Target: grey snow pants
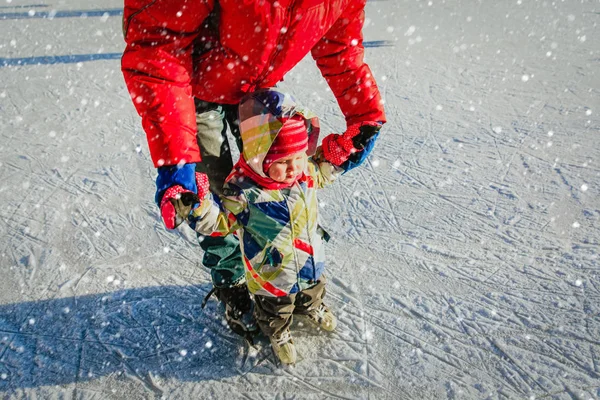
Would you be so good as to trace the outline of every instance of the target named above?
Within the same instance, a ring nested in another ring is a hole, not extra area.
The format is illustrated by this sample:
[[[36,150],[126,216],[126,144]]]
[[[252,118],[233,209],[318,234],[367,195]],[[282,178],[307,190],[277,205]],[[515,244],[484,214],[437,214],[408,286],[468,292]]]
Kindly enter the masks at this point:
[[[197,132],[197,140],[201,153],[202,161],[196,164],[196,171],[208,174],[211,192],[221,195],[225,179],[233,169],[233,161],[231,151],[226,133],[229,128],[236,142],[237,147],[241,152],[241,140],[239,132],[239,124],[237,112],[237,105],[225,105],[214,103],[210,103],[195,99]],[[204,252],[202,263],[206,267],[210,269],[213,286],[217,288],[225,288],[237,285],[245,282],[245,271],[238,239],[231,234],[224,237],[211,237],[198,234],[199,243]]]
[[[269,337],[279,333],[291,326],[293,314],[307,314],[311,309],[318,308],[321,304],[326,293],[325,287],[326,283],[325,275],[322,275],[314,286],[296,293],[281,297],[272,297],[255,295],[255,314],[258,325],[264,335]]]

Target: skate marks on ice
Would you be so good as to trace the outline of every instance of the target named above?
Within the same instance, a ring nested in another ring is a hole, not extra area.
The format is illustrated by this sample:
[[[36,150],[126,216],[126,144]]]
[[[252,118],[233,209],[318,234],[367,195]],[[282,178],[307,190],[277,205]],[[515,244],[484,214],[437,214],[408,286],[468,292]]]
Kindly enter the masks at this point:
[[[211,285],[199,286],[170,286],[140,288],[101,294],[4,305],[0,307],[0,391],[15,394],[27,388],[73,384],[73,398],[78,390],[85,392],[85,382],[100,379],[126,377],[139,383],[137,391],[159,394],[163,393],[164,382],[174,378],[180,381],[196,381],[222,379],[237,372],[229,366],[235,365],[237,353],[232,350],[242,346],[241,340],[223,325],[221,314],[208,305],[205,310],[201,310],[201,301]]]
[[[600,283],[598,275],[599,211],[597,196],[600,175],[598,171],[597,118],[589,110],[592,94],[563,92],[555,99],[554,87],[536,87],[536,91],[527,91],[518,83],[497,92],[502,95],[486,97],[487,105],[470,102],[482,96],[474,91],[504,82],[505,70],[478,71],[476,62],[471,70],[444,58],[444,63],[432,62],[419,71],[428,76],[440,75],[436,83],[421,76],[404,76],[405,81],[426,88],[412,93],[410,84],[403,91],[387,92],[386,106],[392,118],[365,168],[344,175],[344,184],[331,190],[335,194],[322,196],[325,226],[332,234],[333,285],[352,320],[341,324],[342,329],[364,318],[371,327],[373,342],[395,355],[402,378],[394,380],[393,366],[386,364],[389,356],[384,350],[374,351],[372,357],[385,365],[385,382],[401,382],[405,391],[427,381],[429,398],[546,398],[594,398],[600,396],[600,339]],[[393,64],[383,64],[385,76],[394,77]],[[453,91],[463,84],[474,86]]]
[[[407,393],[402,398],[479,398],[490,395],[509,398],[561,398],[569,393],[591,398],[598,395],[600,374],[598,366],[600,328],[598,302],[600,292],[589,287],[582,291],[576,283],[564,285],[559,277],[552,277],[540,269],[524,268],[520,277],[511,272],[491,268],[485,273],[477,273],[481,266],[466,258],[458,262],[446,255],[423,249],[423,255],[409,247],[403,254],[375,251],[372,259],[357,261],[361,256],[349,248],[344,259],[334,261],[333,269],[340,268],[338,262],[359,275],[370,270],[360,266],[364,263],[380,266],[379,278],[365,285],[333,277],[329,297],[335,297],[340,323],[337,331],[346,336],[345,343],[351,343],[348,337],[369,338],[373,346],[368,350],[366,339],[361,350],[369,354],[362,359],[374,366],[370,377],[382,370],[382,380],[387,389]],[[473,272],[470,276],[466,273],[455,273],[461,263]]]
[[[244,345],[238,337],[228,333],[212,301],[203,312],[199,303],[210,287],[161,287],[134,289],[112,293],[5,305],[0,308],[1,360],[0,389],[8,393],[17,393],[24,388],[73,384],[73,393],[86,394],[86,385],[96,381],[117,379],[120,387],[131,385],[135,393],[178,393],[172,382],[196,382],[206,380],[252,388],[274,385],[281,392],[302,390],[308,397],[361,398],[369,394],[382,398],[425,398],[481,396],[492,388],[508,398],[520,398],[535,393],[537,398],[560,393],[559,384],[569,387],[574,377],[582,383],[576,389],[593,388],[598,376],[596,367],[588,363],[598,358],[598,324],[588,317],[581,321],[568,304],[558,305],[563,326],[552,326],[555,311],[549,310],[538,315],[528,315],[527,302],[517,293],[480,295],[476,286],[460,285],[466,280],[463,276],[453,282],[450,272],[441,273],[441,265],[416,265],[418,274],[405,274],[403,261],[381,254],[373,262],[382,265],[386,262],[400,267],[400,271],[387,267],[382,270],[385,281],[363,287],[333,277],[328,301],[341,321],[335,334],[316,333],[313,327],[298,317],[293,327],[301,359],[296,368],[280,368],[274,363],[268,346],[244,358]],[[475,278],[474,282],[491,292],[497,289],[492,277],[487,280]],[[441,393],[429,382],[445,380],[448,393]],[[432,297],[434,290],[446,291],[451,286],[455,294]],[[380,285],[392,285],[393,293],[376,290]],[[396,283],[400,275],[406,278],[408,290]],[[200,395],[208,393],[193,385],[187,389]],[[250,389],[250,398],[258,398],[261,391]],[[589,333],[580,330],[584,324]]]
[[[0,25],[5,32],[14,32],[14,37],[2,50],[0,57],[0,68],[25,68],[31,66],[40,66],[60,64],[78,64],[81,68],[81,63],[94,61],[117,60],[121,57],[123,48],[121,19],[123,8],[113,8],[82,10],[66,10],[46,5],[33,5],[12,6],[13,12],[0,12]],[[118,63],[111,68],[118,71]],[[77,35],[87,38],[79,41]],[[39,41],[47,44],[44,49]]]
[[[488,139],[461,139],[458,149],[471,147],[482,154],[490,153],[490,165],[476,165],[486,159],[469,159],[459,150],[444,150],[439,141],[427,141],[407,134],[401,141],[402,161],[395,166],[389,154],[357,180],[357,184],[336,188],[336,195],[344,197],[348,207],[331,210],[323,208],[333,240],[335,252],[332,275],[342,277],[351,273],[350,284],[341,279],[333,280],[353,321],[364,320],[371,326],[373,342],[386,349],[375,351],[373,358],[384,362],[385,382],[401,385],[405,392],[427,398],[481,398],[489,395],[511,398],[585,396],[600,396],[598,358],[600,351],[600,329],[599,314],[600,284],[597,273],[597,212],[589,195],[575,188],[583,182],[595,181],[593,168],[580,169],[564,168],[567,177],[557,180],[553,163],[530,155],[527,149],[537,145],[544,132],[526,130],[516,122],[513,133],[501,135],[499,129],[489,131]],[[520,164],[536,177],[523,183]],[[500,174],[492,167],[499,154],[502,158]],[[426,381],[427,387],[411,391]],[[350,242],[335,241],[340,235]],[[390,359],[402,360],[388,366]],[[328,214],[345,216],[332,219]]]
[[[372,396],[379,398],[398,398],[395,394],[384,387],[382,382],[369,376],[366,369],[375,367],[365,362],[362,339],[353,337],[346,332],[325,332],[317,328],[306,317],[295,315],[290,329],[298,352],[298,362],[292,366],[283,365],[277,360],[270,346],[269,340],[261,335],[256,338],[254,344],[243,348],[242,355],[236,363],[240,377],[233,376],[231,380],[248,386],[247,392],[248,398],[262,398],[266,394],[273,397],[273,392],[263,392],[260,387],[276,388],[276,392],[282,395],[286,393],[302,393],[300,398],[315,399],[327,398],[346,399],[366,398]],[[335,303],[337,296],[329,299],[329,304]]]
[[[497,2],[487,8],[456,7],[438,2],[407,1],[370,2],[371,31],[366,33],[369,61],[384,95],[389,119],[373,154],[364,166],[343,176],[343,182],[322,193],[322,216],[334,240],[327,247],[329,275],[328,304],[341,320],[336,334],[322,335],[297,320],[293,327],[301,361],[293,370],[277,367],[267,346],[253,352],[224,328],[213,301],[201,312],[198,305],[209,287],[188,285],[209,280],[206,272],[198,268],[198,248],[163,230],[152,200],[154,176],[137,116],[132,108],[115,60],[1,68],[7,86],[2,91],[2,196],[3,278],[1,283],[0,390],[15,397],[145,398],[162,395],[175,398],[285,398],[301,392],[304,398],[388,398],[393,399],[484,398],[599,398],[599,370],[598,191],[598,123],[593,75],[598,58],[591,54],[594,31],[589,14],[577,14],[575,2],[523,2],[518,6]],[[2,26],[16,36],[16,47],[4,46],[6,59],[68,54],[118,53],[122,47],[119,18],[82,18],[57,20],[37,19],[29,21],[5,20]],[[323,132],[340,132],[344,125],[334,98],[313,101],[327,87],[302,67],[289,89],[323,118]],[[524,55],[525,43],[535,43],[535,50]],[[394,38],[394,46],[375,40]],[[126,279],[134,288],[121,292]],[[592,7],[591,2],[579,2],[576,7]]]
[[[243,387],[249,398],[260,398],[266,387],[276,387],[279,393],[302,391],[309,398],[361,398],[371,388],[380,386],[365,378],[359,368],[350,368],[321,355],[331,342],[340,340],[317,333],[299,318],[294,324],[295,339],[299,347],[300,361],[294,368],[283,367],[275,360],[267,340],[260,341],[252,348],[225,326],[220,308],[213,300],[202,310],[201,302],[211,285],[195,286],[167,286],[138,288],[98,294],[2,305],[0,309],[0,393],[18,398],[34,390],[38,394],[57,393],[55,388],[62,387],[61,392],[74,398],[117,397],[127,394],[128,398],[171,397],[196,395],[204,398],[214,390],[220,391],[230,386]],[[348,376],[349,381],[336,388],[341,376]],[[207,380],[211,385],[196,384]]]

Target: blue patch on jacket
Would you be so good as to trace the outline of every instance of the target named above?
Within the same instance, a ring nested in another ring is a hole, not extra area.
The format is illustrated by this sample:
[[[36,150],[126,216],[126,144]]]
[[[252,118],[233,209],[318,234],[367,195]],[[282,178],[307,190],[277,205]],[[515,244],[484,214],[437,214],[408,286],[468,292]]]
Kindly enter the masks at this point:
[[[282,255],[277,248],[273,246],[269,252],[267,252],[267,256],[269,264],[273,266],[278,266],[282,263],[283,259]]]
[[[290,220],[290,212],[286,200],[279,202],[259,202],[251,204],[258,209],[263,213],[269,217],[276,221],[282,225],[287,225]]]
[[[324,262],[317,262],[315,265],[314,257],[310,256],[307,260],[305,264],[299,272],[298,277],[306,281],[317,281],[320,277],[324,270],[325,265]]]
[[[243,210],[243,211],[238,214],[234,214],[236,218],[244,227],[248,225],[250,212],[246,209]]]
[[[297,283],[292,287],[292,288],[289,293],[292,294],[299,292],[299,287]]]
[[[253,258],[263,250],[263,248],[256,242],[252,236],[253,235],[245,234],[243,236],[243,240],[244,252],[247,258],[250,260]]]

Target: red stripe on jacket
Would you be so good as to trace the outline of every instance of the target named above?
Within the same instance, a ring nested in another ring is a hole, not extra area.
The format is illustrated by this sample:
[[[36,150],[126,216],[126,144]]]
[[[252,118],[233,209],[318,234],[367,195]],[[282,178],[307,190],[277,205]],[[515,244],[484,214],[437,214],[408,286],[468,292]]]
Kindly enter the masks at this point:
[[[244,260],[247,268],[250,273],[255,281],[265,290],[277,297],[287,296],[288,294],[280,289],[276,287],[269,282],[263,280],[256,272],[253,268],[251,264],[246,256],[244,256]]]
[[[313,247],[309,244],[301,240],[296,238],[293,243],[294,247],[303,251],[307,253],[312,256],[314,253]]]

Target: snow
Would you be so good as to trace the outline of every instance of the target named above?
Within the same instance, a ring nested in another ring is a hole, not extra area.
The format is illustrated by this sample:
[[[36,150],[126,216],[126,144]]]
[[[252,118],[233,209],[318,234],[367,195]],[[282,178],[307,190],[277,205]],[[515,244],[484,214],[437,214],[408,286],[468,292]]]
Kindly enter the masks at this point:
[[[123,47],[119,0],[57,2],[7,0],[0,7],[0,127],[0,271],[0,388],[3,398],[188,398],[501,399],[600,399],[600,287],[598,254],[600,237],[599,59],[598,1],[369,0],[365,33],[366,57],[382,91],[389,120],[368,163],[320,194],[322,222],[330,234],[327,302],[340,319],[337,332],[324,335],[299,319],[292,326],[301,361],[293,368],[279,368],[265,342],[251,348],[223,325],[222,311],[212,299],[204,310],[200,303],[211,288],[209,275],[200,262],[202,254],[190,229],[166,232],[153,202],[155,176],[144,135],[118,66]],[[288,75],[282,86],[320,116],[323,132],[340,132],[345,124],[330,91],[309,57]]]

